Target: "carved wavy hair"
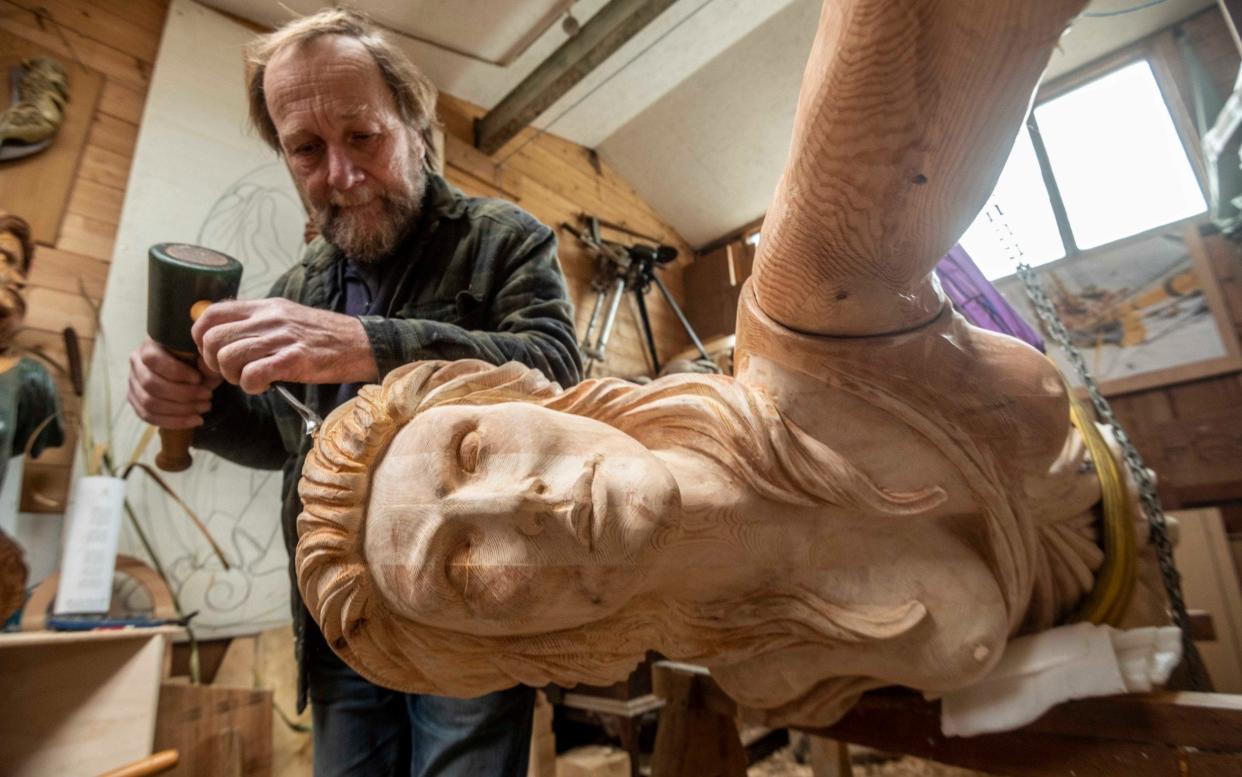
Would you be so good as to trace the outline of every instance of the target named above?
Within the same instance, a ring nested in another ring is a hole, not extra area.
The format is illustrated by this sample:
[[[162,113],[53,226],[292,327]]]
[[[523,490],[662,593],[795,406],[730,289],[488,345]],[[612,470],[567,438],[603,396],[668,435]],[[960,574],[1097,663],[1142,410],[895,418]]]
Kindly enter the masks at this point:
[[[530,636],[477,636],[409,621],[391,610],[375,588],[366,562],[363,539],[372,470],[398,431],[418,414],[436,407],[523,402],[600,421],[633,437],[653,451],[677,449],[709,459],[766,499],[796,505],[833,505],[894,515],[923,513],[944,499],[939,487],[905,494],[884,491],[836,453],[786,420],[766,393],[723,376],[684,374],[639,387],[616,379],[587,380],[566,391],[534,370],[513,362],[499,367],[476,361],[415,363],[393,371],[380,386],[365,386],[356,399],[338,408],[326,421],[305,464],[299,490],[305,508],[298,521],[297,572],[304,600],[331,647],[364,676],[382,685],[406,691],[462,695],[516,684],[612,683],[624,678],[651,648],[686,659],[707,660],[726,652],[730,662],[786,647],[892,638],[912,629],[926,614],[917,601],[897,608],[844,607],[798,586],[744,600],[709,604],[635,598],[613,616],[560,632]]]

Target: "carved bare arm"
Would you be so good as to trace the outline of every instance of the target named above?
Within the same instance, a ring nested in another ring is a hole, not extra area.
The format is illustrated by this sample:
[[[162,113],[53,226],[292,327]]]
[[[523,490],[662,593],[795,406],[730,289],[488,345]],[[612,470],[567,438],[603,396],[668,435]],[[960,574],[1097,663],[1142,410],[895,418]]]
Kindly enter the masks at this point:
[[[802,85],[789,160],[763,228],[753,281],[760,308],[777,322],[800,332],[834,335],[884,334],[912,329],[934,317],[943,303],[929,275],[938,259],[955,243],[990,193],[1030,103],[1032,91],[1063,29],[1085,4],[1085,0],[842,0],[826,2]]]

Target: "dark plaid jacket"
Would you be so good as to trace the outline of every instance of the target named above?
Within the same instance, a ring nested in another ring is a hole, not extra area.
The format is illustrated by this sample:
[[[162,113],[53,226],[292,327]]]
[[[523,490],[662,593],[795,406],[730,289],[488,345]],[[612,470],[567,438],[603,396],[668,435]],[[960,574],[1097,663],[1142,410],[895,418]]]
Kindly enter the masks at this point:
[[[404,244],[409,259],[390,263],[390,272],[400,274],[386,316],[359,316],[369,338],[381,381],[395,367],[419,360],[476,358],[496,364],[514,360],[536,368],[566,387],[580,380],[581,364],[575,336],[572,307],[556,253],[556,239],[551,230],[514,205],[498,200],[466,197],[440,177],[432,175],[418,229]],[[225,382],[213,394],[212,408],[195,434],[194,445],[246,466],[283,471],[282,526],[294,582],[292,608],[297,653],[301,667],[307,614],[298,593],[293,565],[297,518],[302,509],[296,486],[310,443],[300,417],[272,391],[254,397]],[[269,294],[320,309],[342,310],[344,293],[340,281],[341,254],[319,237],[307,247],[303,259],[276,282]],[[338,394],[338,385],[289,385],[290,390],[323,417],[330,412]],[[305,672],[300,670],[298,711],[304,707],[306,696]]]

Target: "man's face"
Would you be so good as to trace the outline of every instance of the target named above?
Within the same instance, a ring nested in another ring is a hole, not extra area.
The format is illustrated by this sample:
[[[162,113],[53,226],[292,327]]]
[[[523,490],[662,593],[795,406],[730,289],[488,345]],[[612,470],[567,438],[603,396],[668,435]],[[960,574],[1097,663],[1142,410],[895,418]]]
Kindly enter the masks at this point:
[[[364,47],[355,39],[331,34],[282,51],[273,57],[264,76],[266,101],[291,173],[322,235],[355,262],[379,261],[391,252],[417,216],[426,182],[423,164],[425,150],[419,135],[404,124],[378,67]]]

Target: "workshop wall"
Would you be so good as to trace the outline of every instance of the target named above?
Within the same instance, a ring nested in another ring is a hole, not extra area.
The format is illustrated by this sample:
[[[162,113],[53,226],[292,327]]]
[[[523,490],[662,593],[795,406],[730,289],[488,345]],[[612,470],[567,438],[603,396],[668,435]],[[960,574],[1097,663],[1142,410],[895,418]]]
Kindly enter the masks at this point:
[[[473,120],[485,113],[481,108],[447,95],[441,95],[438,112],[445,127],[445,177],[470,195],[500,197],[519,204],[557,232],[560,258],[575,302],[579,338],[585,331],[594,299],[591,283],[596,267],[595,259],[562,224],[568,223],[581,230],[581,214],[588,214],[635,232],[642,238],[613,229],[602,229],[603,237],[623,243],[666,243],[679,249],[679,260],[660,271],[674,298],[684,307],[683,268],[692,261],[693,251],[595,152],[553,135],[528,128],[490,157],[472,147]],[[615,331],[608,345],[606,362],[596,367],[593,375],[637,376],[650,374],[650,366],[635,303],[629,294],[619,310]],[[662,363],[691,345],[673,312],[655,288],[646,295],[656,347]]]
[[[64,327],[72,326],[80,337],[83,364],[89,364],[96,335],[94,308],[101,303],[144,103],[167,9],[165,0],[0,0],[0,33],[12,35],[66,61],[75,61],[105,77],[103,90],[92,116],[90,130],[56,238],[37,243],[26,293],[27,305],[26,328],[16,340],[21,347],[41,351],[61,366],[68,365],[61,333]],[[26,461],[21,510],[32,512],[62,512],[77,438],[79,405],[66,374],[53,369],[66,409],[68,433],[65,447],[46,451],[37,461]],[[32,192],[0,191],[0,208],[20,216]],[[132,280],[144,285],[145,277]]]

